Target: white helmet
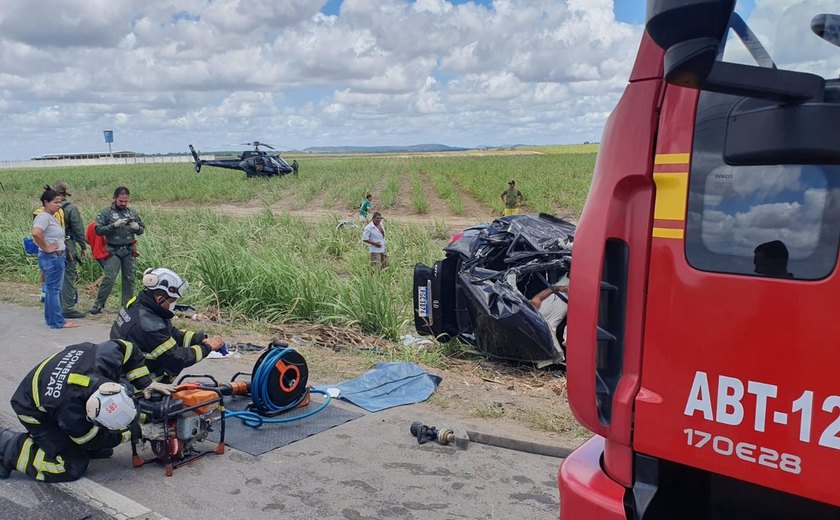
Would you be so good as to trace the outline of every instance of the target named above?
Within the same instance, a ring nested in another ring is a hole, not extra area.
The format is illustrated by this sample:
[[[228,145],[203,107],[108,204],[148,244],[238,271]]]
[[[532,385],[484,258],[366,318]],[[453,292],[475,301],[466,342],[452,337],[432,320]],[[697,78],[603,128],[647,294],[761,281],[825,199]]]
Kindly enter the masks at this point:
[[[165,292],[172,298],[180,298],[184,296],[189,284],[173,271],[166,268],[150,268],[145,271],[142,280],[145,288],[149,290],[161,290]]]
[[[121,430],[127,428],[135,418],[137,412],[134,402],[123,385],[115,382],[105,382],[88,399],[86,405],[86,412],[88,419],[99,425],[111,430]]]

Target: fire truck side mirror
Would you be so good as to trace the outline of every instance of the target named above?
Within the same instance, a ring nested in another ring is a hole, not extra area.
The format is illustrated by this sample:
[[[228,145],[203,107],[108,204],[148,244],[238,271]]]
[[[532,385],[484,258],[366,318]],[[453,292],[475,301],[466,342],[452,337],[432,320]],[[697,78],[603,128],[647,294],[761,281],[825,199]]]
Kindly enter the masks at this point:
[[[658,46],[666,50],[676,44],[702,38],[710,38],[717,43],[721,41],[728,27],[728,23],[735,6],[735,0],[648,0],[647,9],[646,31]]]
[[[832,14],[820,14],[813,17],[811,21],[811,30],[818,36],[826,41],[840,47],[840,15]]]
[[[816,75],[765,67],[728,63],[718,60],[721,45],[732,21],[743,26],[743,21],[734,12],[735,0],[648,0],[646,30],[653,41],[665,50],[664,63],[664,77],[667,82],[678,86],[728,94],[792,103],[802,103],[806,101],[823,101],[825,87],[824,79]]]

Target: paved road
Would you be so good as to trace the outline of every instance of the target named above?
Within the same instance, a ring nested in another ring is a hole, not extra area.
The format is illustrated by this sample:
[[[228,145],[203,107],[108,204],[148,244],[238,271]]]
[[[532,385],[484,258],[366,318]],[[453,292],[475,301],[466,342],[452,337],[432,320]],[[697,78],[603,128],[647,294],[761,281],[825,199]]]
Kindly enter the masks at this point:
[[[230,448],[221,456],[211,455],[176,470],[173,477],[164,478],[162,468],[152,465],[133,470],[128,445],[121,446],[112,459],[93,461],[86,478],[68,485],[52,486],[29,482],[18,473],[0,484],[0,518],[107,518],[100,510],[116,518],[130,519],[261,518],[366,520],[391,519],[395,520],[556,518],[559,510],[556,482],[558,459],[474,444],[464,452],[432,444],[420,445],[406,432],[412,421],[460,427],[444,416],[418,406],[407,406],[367,415],[327,431],[256,457]],[[48,330],[39,309],[0,304],[0,395],[10,397],[22,376],[48,354],[79,341],[101,341],[107,337],[106,325],[79,320],[80,328],[69,330]],[[200,370],[226,379],[239,370],[250,371],[250,363],[241,359],[203,360]],[[0,424],[17,425],[6,397],[0,403]]]

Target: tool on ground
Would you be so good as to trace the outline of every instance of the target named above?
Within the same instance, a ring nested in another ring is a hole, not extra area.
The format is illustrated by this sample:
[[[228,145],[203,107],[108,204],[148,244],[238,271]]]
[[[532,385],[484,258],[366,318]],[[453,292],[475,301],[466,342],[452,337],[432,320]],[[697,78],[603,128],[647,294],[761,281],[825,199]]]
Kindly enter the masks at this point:
[[[467,449],[468,440],[461,437],[456,436],[453,429],[447,428],[443,428],[439,429],[433,426],[428,426],[416,421],[411,424],[410,429],[411,434],[417,438],[419,444],[424,444],[431,441],[435,441],[442,445],[447,445],[452,444],[460,449]]]
[[[264,424],[286,423],[302,419],[324,410],[331,400],[327,393],[307,387],[308,377],[308,368],[304,357],[294,349],[290,348],[287,343],[273,340],[266,351],[256,361],[251,374],[238,373],[233,376],[233,383],[241,375],[251,375],[249,390],[252,402],[244,411],[228,412],[228,417],[239,418],[247,427],[258,428]],[[279,417],[281,414],[309,404],[312,392],[326,396],[324,402],[316,408],[306,413],[290,417]]]
[[[469,440],[471,442],[504,448],[517,451],[560,458],[566,458],[573,450],[565,447],[543,444],[511,438],[504,437],[473,431],[467,431],[466,433]]]
[[[564,447],[542,444],[473,431],[466,431],[466,438],[457,436],[451,428],[440,428],[424,425],[420,422],[413,422],[410,427],[411,434],[417,438],[419,444],[424,444],[431,441],[435,441],[442,445],[453,445],[460,449],[467,449],[469,442],[494,446],[517,451],[560,458],[565,458],[574,450]]]
[[[139,417],[143,419],[132,427],[132,451],[134,467],[139,467],[148,462],[156,461],[165,465],[165,475],[171,476],[175,468],[193,461],[209,453],[224,454],[225,416],[223,395],[231,395],[235,392],[246,392],[248,387],[244,383],[238,384],[219,385],[213,377],[204,375],[199,377],[208,379],[212,384],[193,383],[179,385],[178,389],[169,396],[154,394],[148,399],[142,398],[138,400]],[[197,445],[205,439],[217,422],[220,426],[220,440],[213,449],[201,450]],[[138,455],[137,444],[142,441],[150,443],[154,456],[146,461]]]
[[[230,382],[221,384],[210,375],[186,375],[179,378],[177,390],[169,396],[154,394],[148,399],[138,399],[138,408],[144,420],[132,430],[132,449],[134,466],[138,467],[147,462],[156,461],[164,464],[166,475],[171,476],[174,469],[209,453],[224,454],[225,419],[238,418],[247,426],[257,428],[266,423],[287,423],[305,418],[323,410],[330,403],[330,396],[324,392],[307,388],[308,370],[304,357],[285,343],[273,341],[255,363],[252,374],[237,372]],[[277,417],[283,413],[309,404],[311,393],[320,393],[326,396],[323,403],[309,412],[291,417]],[[244,411],[226,412],[224,398],[229,396],[250,396],[252,401]],[[204,441],[218,422],[220,430],[219,444],[208,450],[199,450],[198,443]],[[147,461],[137,454],[137,442],[148,441],[155,456]],[[251,376],[251,381],[237,379],[242,376]]]

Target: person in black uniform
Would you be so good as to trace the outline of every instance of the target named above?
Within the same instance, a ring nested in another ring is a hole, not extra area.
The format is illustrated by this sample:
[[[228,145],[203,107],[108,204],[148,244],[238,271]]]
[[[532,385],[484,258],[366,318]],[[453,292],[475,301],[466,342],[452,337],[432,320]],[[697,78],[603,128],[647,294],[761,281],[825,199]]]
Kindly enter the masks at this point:
[[[36,480],[48,482],[63,482],[76,480],[85,474],[91,458],[106,458],[113,454],[113,447],[131,438],[130,427],[136,416],[136,409],[127,388],[117,381],[124,380],[148,397],[154,392],[169,395],[175,386],[152,382],[141,351],[127,341],[107,341],[99,344],[83,343],[69,346],[48,358],[32,369],[19,385],[11,400],[11,406],[28,433],[15,432],[9,429],[0,429],[0,478],[7,478],[14,468]]]
[[[209,352],[220,350],[224,344],[220,336],[209,337],[202,331],[193,332],[177,329],[172,323],[173,314],[170,309],[177,299],[181,298],[189,284],[169,268],[146,269],[143,278],[144,288],[120,310],[110,332],[111,339],[123,339],[131,342],[144,352],[147,366],[154,380],[169,383],[185,368],[191,366],[205,358]]]

